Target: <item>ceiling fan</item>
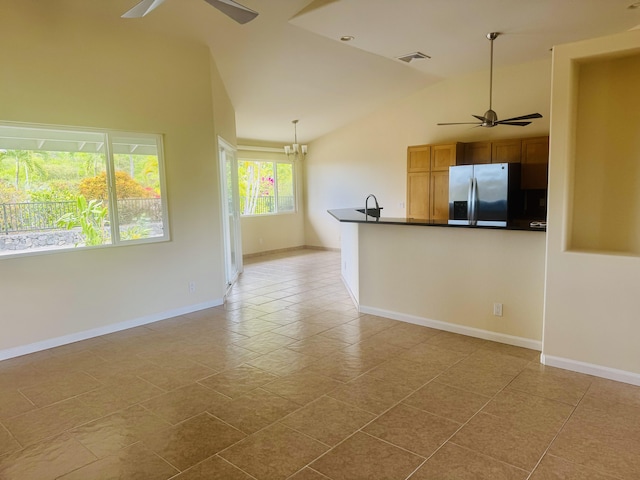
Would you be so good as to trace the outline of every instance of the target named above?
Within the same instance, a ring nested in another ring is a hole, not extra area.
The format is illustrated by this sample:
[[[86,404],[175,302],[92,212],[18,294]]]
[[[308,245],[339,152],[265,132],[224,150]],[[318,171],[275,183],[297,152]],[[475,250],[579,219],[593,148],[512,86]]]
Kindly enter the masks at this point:
[[[442,123],[438,123],[437,125],[455,125],[468,124],[491,128],[500,125],[506,125],[525,126],[530,124],[530,121],[522,121],[539,118],[543,118],[541,114],[535,113],[503,120],[498,120],[496,112],[492,110],[492,94],[493,72],[493,41],[501,34],[498,32],[493,32],[486,34],[491,43],[490,78],[489,103],[489,110],[486,111],[483,116],[475,115],[471,115],[480,121],[480,123],[474,122]]]
[[[258,13],[232,0],[204,0],[209,4],[240,24],[245,24],[257,17]],[[121,16],[124,18],[139,18],[146,15],[163,3],[166,0],[142,0],[131,9]]]

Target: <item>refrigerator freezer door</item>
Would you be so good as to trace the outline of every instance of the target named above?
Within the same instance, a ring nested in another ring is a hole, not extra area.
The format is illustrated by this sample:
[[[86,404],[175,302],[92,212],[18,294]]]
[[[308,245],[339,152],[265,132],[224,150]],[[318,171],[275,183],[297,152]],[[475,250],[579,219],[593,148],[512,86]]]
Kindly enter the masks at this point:
[[[499,164],[486,164],[474,166],[474,175],[476,183],[476,201],[475,205],[476,213],[477,225],[484,226],[507,226],[508,202],[508,183],[509,179],[508,172],[509,166],[506,162]]]
[[[462,166],[452,166],[449,170],[449,224],[466,225],[470,225],[469,214],[473,212],[472,199],[472,190],[474,165],[464,165]]]

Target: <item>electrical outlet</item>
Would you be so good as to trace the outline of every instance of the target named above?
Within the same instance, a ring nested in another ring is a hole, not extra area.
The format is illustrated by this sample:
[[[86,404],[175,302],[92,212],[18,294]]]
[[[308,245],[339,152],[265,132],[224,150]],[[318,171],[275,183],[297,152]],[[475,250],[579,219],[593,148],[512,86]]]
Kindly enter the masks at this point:
[[[400,209],[404,209],[405,207],[405,203],[403,202],[399,202],[398,206]]]
[[[196,291],[196,285],[195,281],[191,281],[188,283],[189,293],[195,293]]]
[[[501,303],[494,303],[493,308],[493,315],[496,316],[502,317],[503,315],[503,304]]]

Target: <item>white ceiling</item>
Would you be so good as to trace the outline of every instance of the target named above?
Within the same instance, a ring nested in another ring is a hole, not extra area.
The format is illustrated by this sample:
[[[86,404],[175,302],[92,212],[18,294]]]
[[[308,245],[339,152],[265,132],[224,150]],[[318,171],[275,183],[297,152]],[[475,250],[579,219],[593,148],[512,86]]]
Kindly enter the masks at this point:
[[[293,141],[292,119],[299,119],[298,136],[301,143],[307,142],[381,107],[445,78],[479,70],[488,70],[490,46],[484,35],[492,30],[504,33],[495,42],[495,67],[547,58],[553,45],[624,31],[640,24],[640,8],[628,9],[633,0],[239,0],[244,5],[261,13],[256,19],[245,25],[237,24],[202,0],[167,0],[164,4],[142,19],[121,19],[135,24],[140,28],[156,30],[206,43],[210,48],[235,108],[238,138],[286,143]],[[119,15],[136,4],[138,0],[99,1],[101,15]],[[432,57],[407,64],[394,58],[416,50]],[[347,44],[338,39],[345,34],[356,38]]]

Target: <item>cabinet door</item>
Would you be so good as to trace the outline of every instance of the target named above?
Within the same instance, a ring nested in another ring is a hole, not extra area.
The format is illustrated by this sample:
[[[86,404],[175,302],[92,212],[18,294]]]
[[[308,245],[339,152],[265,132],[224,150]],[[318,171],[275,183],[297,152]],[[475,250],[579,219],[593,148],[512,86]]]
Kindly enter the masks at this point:
[[[431,220],[440,220],[444,221],[448,220],[449,214],[449,170],[444,171],[436,171],[431,173]]]
[[[436,145],[432,145],[431,171],[448,171],[449,167],[457,164],[459,157],[461,157],[462,149],[462,144],[454,143],[456,144]]]
[[[407,218],[429,219],[430,182],[430,172],[411,172],[407,174]]]
[[[473,142],[464,144],[464,149],[463,164],[484,164],[491,163],[491,142]]]
[[[430,171],[431,159],[431,145],[422,145],[420,146],[410,146],[407,150],[407,171],[411,172]]]
[[[528,138],[522,139],[521,160],[522,165],[521,170],[521,189],[547,189],[548,181],[549,140],[548,136],[543,137]]]
[[[492,142],[492,150],[491,163],[520,163],[521,159],[521,154],[522,144],[521,139],[511,139],[507,140],[497,141]]]

